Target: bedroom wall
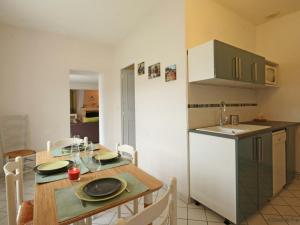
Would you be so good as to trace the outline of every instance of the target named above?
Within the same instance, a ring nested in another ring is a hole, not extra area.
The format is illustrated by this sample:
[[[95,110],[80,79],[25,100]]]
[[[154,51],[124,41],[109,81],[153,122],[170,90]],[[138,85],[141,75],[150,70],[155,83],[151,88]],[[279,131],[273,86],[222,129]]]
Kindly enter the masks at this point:
[[[111,46],[103,46],[99,43],[72,39],[61,35],[24,29],[0,24],[0,115],[15,114],[28,114],[30,122],[30,147],[39,150],[45,149],[47,140],[55,140],[70,136],[69,113],[69,70],[92,71],[99,72],[101,82],[99,87],[103,92],[102,98],[107,98],[107,101],[101,102],[110,102],[110,94],[114,91],[109,89],[113,54]],[[109,116],[104,120],[106,112],[112,111],[103,105],[101,114],[102,118],[101,129],[109,129],[110,124],[113,124],[113,118]],[[100,140],[105,143],[104,135]]]
[[[139,166],[146,171],[167,183],[171,176],[176,176],[178,180],[178,189],[182,197],[187,197],[188,193],[187,158],[187,112],[186,75],[185,43],[184,0],[165,0],[160,2],[156,7],[152,9],[150,14],[144,17],[130,34],[117,46],[116,57],[116,63],[114,73],[114,79],[116,94],[120,96],[120,70],[134,63],[136,68],[138,63],[145,62],[145,75],[135,76],[135,92],[136,134],[136,145],[139,155]],[[165,67],[176,63],[177,69],[177,80],[168,82],[165,82]],[[148,66],[157,63],[161,63],[161,76],[153,79],[148,79]],[[121,123],[119,119],[118,129],[119,141],[121,140]],[[116,111],[120,119],[121,112],[119,106]],[[120,97],[118,103],[120,107]]]

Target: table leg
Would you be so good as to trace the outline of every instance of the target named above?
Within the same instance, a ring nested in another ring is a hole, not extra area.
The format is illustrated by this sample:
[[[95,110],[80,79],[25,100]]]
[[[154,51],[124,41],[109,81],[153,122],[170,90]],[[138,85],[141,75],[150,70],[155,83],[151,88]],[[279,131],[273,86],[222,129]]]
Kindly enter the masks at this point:
[[[89,217],[84,220],[86,220],[85,224],[86,222],[86,225],[92,225],[92,217]]]
[[[151,192],[150,194],[149,194],[145,196],[144,197],[144,208],[148,207],[148,206],[152,205],[153,201],[153,196]],[[151,224],[153,223],[149,224],[149,225],[153,225]]]
[[[85,221],[84,220],[81,220],[72,224],[76,225],[85,225]]]

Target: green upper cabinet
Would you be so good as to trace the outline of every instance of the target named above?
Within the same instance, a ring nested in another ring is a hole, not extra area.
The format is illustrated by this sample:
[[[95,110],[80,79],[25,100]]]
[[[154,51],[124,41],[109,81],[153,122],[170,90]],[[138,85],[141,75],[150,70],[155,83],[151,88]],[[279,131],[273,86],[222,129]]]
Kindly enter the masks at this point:
[[[218,41],[214,41],[214,67],[215,71],[214,72],[214,76],[217,78],[231,80],[238,80],[238,60],[240,53],[239,49],[233,47],[222,42]]]
[[[189,82],[194,82],[212,84],[241,86],[262,85],[265,83],[265,58],[217,40],[213,40],[202,45],[192,48],[188,50],[188,60],[189,78]]]

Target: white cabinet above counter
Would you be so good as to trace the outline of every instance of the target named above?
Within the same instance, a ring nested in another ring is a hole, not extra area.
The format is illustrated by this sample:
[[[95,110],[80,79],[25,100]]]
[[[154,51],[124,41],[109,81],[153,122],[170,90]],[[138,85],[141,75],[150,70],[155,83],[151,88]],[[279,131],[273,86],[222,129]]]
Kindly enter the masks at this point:
[[[217,40],[213,40],[204,44],[188,49],[188,60],[189,82],[203,84],[226,86],[231,86],[251,88],[263,88],[271,86],[266,84],[265,83],[265,73],[266,59],[263,57],[222,42]]]

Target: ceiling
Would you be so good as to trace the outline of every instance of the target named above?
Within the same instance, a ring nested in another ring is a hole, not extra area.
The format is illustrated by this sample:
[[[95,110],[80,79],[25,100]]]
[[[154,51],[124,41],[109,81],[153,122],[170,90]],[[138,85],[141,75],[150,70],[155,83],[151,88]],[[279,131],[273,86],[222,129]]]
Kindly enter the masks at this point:
[[[300,10],[300,0],[215,0],[215,1],[228,8],[234,11],[241,16],[256,25],[264,23],[273,18],[281,16],[290,13]]]
[[[28,28],[64,34],[82,38],[95,40],[107,44],[115,44],[123,38],[129,32],[133,29],[140,19],[150,12],[159,0],[23,0],[0,0],[0,22],[6,24]]]

